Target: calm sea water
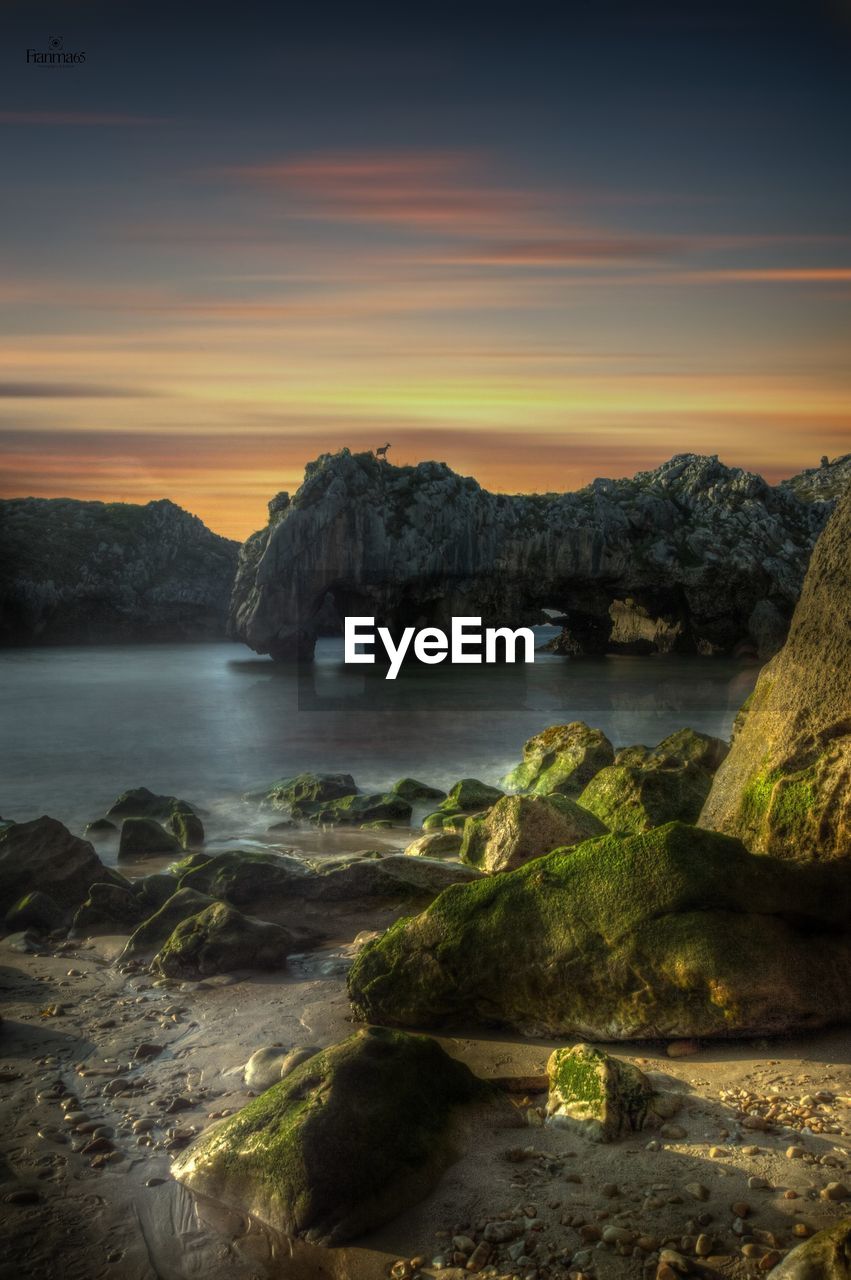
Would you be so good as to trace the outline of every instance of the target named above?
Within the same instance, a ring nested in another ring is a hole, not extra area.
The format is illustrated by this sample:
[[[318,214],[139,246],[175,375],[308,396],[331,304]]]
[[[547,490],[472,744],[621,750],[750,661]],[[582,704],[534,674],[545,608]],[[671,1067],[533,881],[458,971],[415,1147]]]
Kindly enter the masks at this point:
[[[580,718],[603,729],[615,744],[654,743],[685,724],[727,738],[735,712],[754,684],[757,668],[734,660],[668,657],[570,660],[538,654],[534,666],[405,668],[396,682],[384,680],[378,669],[342,669],[342,642],[327,640],[311,668],[279,667],[236,644],[92,647],[10,650],[0,653],[0,815],[20,822],[47,812],[77,830],[102,813],[123,789],[141,785],[185,798],[208,809],[213,823],[242,835],[269,825],[240,800],[242,792],[302,770],[350,771],[363,789],[383,789],[396,778],[409,774],[445,787],[464,775],[495,783],[520,757],[524,740],[548,725]]]

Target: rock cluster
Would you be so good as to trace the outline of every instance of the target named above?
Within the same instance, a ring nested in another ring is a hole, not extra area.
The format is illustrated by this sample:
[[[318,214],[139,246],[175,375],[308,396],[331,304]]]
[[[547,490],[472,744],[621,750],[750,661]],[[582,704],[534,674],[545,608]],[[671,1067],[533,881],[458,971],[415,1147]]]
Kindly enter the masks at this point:
[[[772,487],[756,475],[722,465],[717,458],[683,455],[629,480],[597,480],[577,493],[509,496],[492,494],[438,462],[398,468],[371,456],[343,451],[308,464],[303,485],[292,498],[281,494],[270,506],[270,524],[243,544],[233,596],[231,632],[255,650],[285,661],[312,656],[316,636],[339,627],[342,615],[372,616],[395,632],[411,624],[448,628],[452,615],[481,617],[483,626],[535,625],[545,609],[563,622],[562,650],[568,652],[730,651],[744,641],[768,656],[782,640],[814,542],[833,506],[833,492],[826,482]],[[826,470],[843,472],[841,459]]]

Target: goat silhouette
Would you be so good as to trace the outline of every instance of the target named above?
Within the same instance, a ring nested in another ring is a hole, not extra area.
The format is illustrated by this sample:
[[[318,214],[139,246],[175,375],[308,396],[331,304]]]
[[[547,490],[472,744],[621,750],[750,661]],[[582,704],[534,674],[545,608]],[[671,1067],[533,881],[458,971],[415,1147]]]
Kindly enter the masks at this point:
[[[377,458],[382,458],[386,461],[387,455],[387,450],[391,447],[389,443],[386,443],[385,445],[376,449],[375,452]]]

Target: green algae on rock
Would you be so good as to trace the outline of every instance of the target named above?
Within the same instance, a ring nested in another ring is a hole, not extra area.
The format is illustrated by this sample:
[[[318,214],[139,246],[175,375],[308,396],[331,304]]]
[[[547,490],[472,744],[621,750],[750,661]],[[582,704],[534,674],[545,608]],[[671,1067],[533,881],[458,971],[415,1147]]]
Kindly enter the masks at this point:
[[[180,802],[178,806],[173,810],[169,819],[169,827],[177,839],[180,846],[184,851],[204,845],[205,833],[202,821],[194,811],[188,806]]]
[[[249,794],[247,798],[261,801],[274,809],[289,809],[297,816],[306,815],[328,802],[353,793],[358,789],[352,775],[344,773],[322,773],[304,772],[297,775],[279,780],[262,792]]]
[[[429,1026],[472,1021],[515,1028],[532,1035],[578,1035],[591,1039],[730,1037],[814,1029],[845,1020],[851,999],[851,885],[834,866],[800,866],[750,854],[738,840],[673,822],[650,832],[627,837],[605,836],[568,851],[556,851],[517,870],[446,890],[421,915],[401,920],[361,950],[349,974],[349,993],[357,1017],[384,1024]]]
[[[168,938],[181,921],[198,913],[213,903],[214,898],[190,888],[180,888],[134,930],[119,957],[120,962],[152,955]]]
[[[446,792],[408,776],[399,780],[392,787],[390,791],[413,803],[425,800],[442,800],[446,798]]]
[[[679,1102],[676,1096],[659,1092],[639,1068],[587,1044],[581,1044],[574,1047],[554,1050],[548,1061],[549,1090],[547,1116],[549,1123],[570,1128],[594,1142],[612,1142],[646,1128],[657,1127],[676,1112]]]
[[[551,726],[527,741],[523,749],[523,761],[502,780],[509,791],[531,791],[537,794],[557,793],[575,798],[601,769],[613,763],[614,750],[610,741],[601,730],[592,728],[578,720],[568,724]]]
[[[518,795],[504,796],[481,818],[471,817],[466,820],[460,854],[461,861],[488,873],[512,870],[557,848],[576,845],[606,832],[606,827],[597,817],[565,795]]]
[[[51,932],[60,928],[66,920],[66,913],[51,896],[39,890],[35,890],[23,896],[6,914],[4,922],[6,929],[13,933],[31,928],[41,932]]]
[[[404,853],[409,856],[422,856],[431,858],[452,857],[457,856],[461,847],[463,838],[461,834],[447,829],[433,831],[417,838],[405,848]]]
[[[298,947],[295,935],[282,926],[245,915],[227,903],[217,902],[198,913],[182,920],[168,937],[152,963],[152,968],[168,978],[193,979],[245,969],[272,970],[284,967],[287,955]]]
[[[174,1162],[173,1176],[191,1190],[254,1217],[286,1235],[328,1246],[343,1244],[384,1223],[426,1196],[455,1158],[459,1122],[467,1105],[490,1102],[492,1090],[429,1038],[375,1028],[363,1031],[317,1054],[234,1115],[211,1128]]]
[[[641,763],[615,764],[601,770],[581,793],[578,803],[593,814],[610,830],[630,833],[647,831],[671,821],[695,822],[711,786],[711,775],[699,765],[689,762],[678,762],[655,757],[650,753]]]
[[[349,824],[360,824],[371,821],[382,820],[399,823],[408,823],[411,817],[412,809],[411,803],[400,795],[394,793],[372,794],[362,794],[358,793],[344,796],[315,807],[310,815],[312,821],[322,824],[342,825]]]
[[[215,855],[194,855],[175,864],[174,868],[181,888],[193,889],[217,899],[226,900],[238,907],[261,899],[288,897],[298,894],[300,887],[310,876],[310,868],[301,858],[291,855],[268,852],[235,850]]]
[[[745,713],[739,715],[732,749],[717,773],[699,819],[702,826],[738,836],[754,851],[791,859],[842,859],[851,857],[851,547],[851,489],[844,494],[815,548],[785,646],[762,671]]]

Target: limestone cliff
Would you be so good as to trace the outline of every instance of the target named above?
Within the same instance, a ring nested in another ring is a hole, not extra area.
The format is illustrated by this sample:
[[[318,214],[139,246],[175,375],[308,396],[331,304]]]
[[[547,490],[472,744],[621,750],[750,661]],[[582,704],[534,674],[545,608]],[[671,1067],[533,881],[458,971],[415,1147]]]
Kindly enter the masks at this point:
[[[735,735],[732,750],[719,769],[701,815],[700,825],[738,836],[754,851],[798,859],[851,857],[851,488],[847,490],[816,546],[784,649],[764,668]]]
[[[569,652],[731,651],[743,642],[767,657],[782,643],[813,544],[833,507],[833,499],[808,490],[802,498],[789,485],[773,487],[756,475],[722,465],[716,457],[678,456],[657,469],[625,480],[598,480],[576,493],[513,496],[494,494],[436,461],[403,468],[346,450],[311,462],[295,497],[280,493],[270,504],[270,523],[242,548],[232,604],[231,632],[256,650],[282,660],[311,656],[317,634],[333,629],[342,615],[370,614],[392,628],[430,624],[446,627],[452,615],[480,615],[485,626],[538,624],[545,608],[563,624],[562,649]]]
[[[0,644],[47,644],[196,639],[224,636],[239,544],[214,534],[198,519],[166,499],[139,505],[65,499],[22,498],[0,501]]]

